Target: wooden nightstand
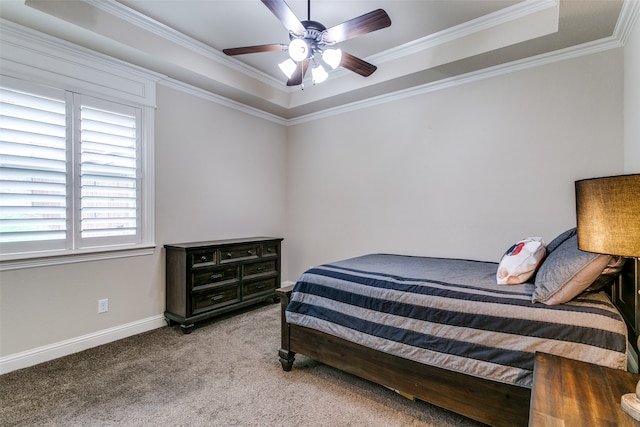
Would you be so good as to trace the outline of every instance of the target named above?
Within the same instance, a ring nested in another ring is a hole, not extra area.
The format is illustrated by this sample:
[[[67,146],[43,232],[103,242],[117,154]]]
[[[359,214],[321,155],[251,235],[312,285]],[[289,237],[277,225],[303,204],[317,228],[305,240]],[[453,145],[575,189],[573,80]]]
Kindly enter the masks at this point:
[[[529,426],[539,427],[598,426],[640,426],[638,422],[623,411],[620,403],[621,395],[635,391],[640,375],[556,356],[537,352],[535,360],[534,376],[529,419]]]

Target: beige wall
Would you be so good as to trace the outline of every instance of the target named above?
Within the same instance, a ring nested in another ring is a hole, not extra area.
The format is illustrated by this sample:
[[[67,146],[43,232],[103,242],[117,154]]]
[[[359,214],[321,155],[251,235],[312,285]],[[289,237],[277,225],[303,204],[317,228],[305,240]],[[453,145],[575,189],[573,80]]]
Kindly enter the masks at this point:
[[[156,117],[156,240],[160,244],[262,235],[282,236],[284,232],[284,219],[286,179],[286,127],[251,116],[192,95],[160,85],[158,93],[158,111]]]
[[[284,236],[286,128],[219,105],[205,99],[159,85],[157,95],[155,160],[156,164],[156,250],[154,255],[1,272],[0,317],[1,357],[72,340],[134,322],[147,321],[144,327],[163,326],[162,315],[164,308],[164,244],[189,241],[258,235]],[[109,298],[109,312],[97,314],[97,300]],[[92,336],[87,339],[94,343],[98,338]],[[56,349],[46,348],[50,353]]]
[[[388,252],[421,255],[497,260],[508,246],[518,239],[530,236],[541,236],[548,241],[558,233],[575,225],[574,181],[581,178],[620,173],[623,169],[623,63],[622,48],[483,80],[296,126],[290,129],[288,155],[288,217],[289,278],[294,278],[311,265],[372,252]]]

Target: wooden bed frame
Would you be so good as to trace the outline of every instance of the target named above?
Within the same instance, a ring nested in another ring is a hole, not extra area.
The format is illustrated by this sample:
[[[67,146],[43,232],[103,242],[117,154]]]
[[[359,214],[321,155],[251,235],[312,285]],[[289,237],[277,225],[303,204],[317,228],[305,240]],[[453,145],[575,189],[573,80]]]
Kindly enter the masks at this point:
[[[524,387],[506,384],[426,365],[355,344],[319,331],[295,325],[291,325],[286,322],[285,311],[290,299],[293,285],[277,289],[281,304],[281,348],[279,352],[281,365],[286,372],[291,370],[296,352],[302,354],[317,361],[355,375],[473,419],[494,426],[524,426],[528,425],[531,389]]]

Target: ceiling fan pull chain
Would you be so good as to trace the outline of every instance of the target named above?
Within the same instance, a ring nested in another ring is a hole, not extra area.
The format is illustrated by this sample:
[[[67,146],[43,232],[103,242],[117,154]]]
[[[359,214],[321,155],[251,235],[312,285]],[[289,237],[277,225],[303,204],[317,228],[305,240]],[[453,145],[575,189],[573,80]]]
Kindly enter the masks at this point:
[[[308,0],[308,19],[306,20],[310,21],[311,19],[310,6],[311,0]]]

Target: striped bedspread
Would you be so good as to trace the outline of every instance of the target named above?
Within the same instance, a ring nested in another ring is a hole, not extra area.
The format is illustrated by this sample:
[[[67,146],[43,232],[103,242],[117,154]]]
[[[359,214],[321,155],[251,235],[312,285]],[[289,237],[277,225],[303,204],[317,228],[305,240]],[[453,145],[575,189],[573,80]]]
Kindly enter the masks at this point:
[[[531,302],[533,284],[511,285],[496,285],[497,263],[452,259],[375,254],[337,262],[312,268],[303,274],[295,286],[285,315],[288,323],[319,330],[361,345],[423,363],[501,382],[531,387],[535,352],[539,351],[620,369],[626,369],[627,331],[621,316],[604,293],[584,294],[567,304],[552,306]]]

